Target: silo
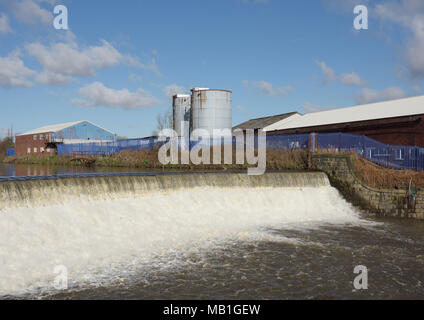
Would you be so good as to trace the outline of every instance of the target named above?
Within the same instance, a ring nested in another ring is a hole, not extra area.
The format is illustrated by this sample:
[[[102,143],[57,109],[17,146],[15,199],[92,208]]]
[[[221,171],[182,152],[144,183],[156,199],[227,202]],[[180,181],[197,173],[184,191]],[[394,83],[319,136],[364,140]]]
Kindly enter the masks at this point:
[[[184,136],[185,133],[183,131],[182,122],[186,121],[186,122],[190,123],[191,96],[190,95],[182,94],[178,94],[173,96],[173,128],[177,133],[179,137]],[[186,133],[188,131],[186,127]]]
[[[213,129],[227,129],[231,130],[232,126],[232,91],[228,90],[223,90],[200,88],[192,89],[191,104],[191,130],[202,129],[206,129],[211,136],[213,133]]]

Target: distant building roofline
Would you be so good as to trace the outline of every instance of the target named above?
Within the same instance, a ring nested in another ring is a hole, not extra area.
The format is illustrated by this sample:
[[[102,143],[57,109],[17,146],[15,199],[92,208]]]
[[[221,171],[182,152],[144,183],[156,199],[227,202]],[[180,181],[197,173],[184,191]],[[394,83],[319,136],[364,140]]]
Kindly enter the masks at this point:
[[[81,123],[86,122],[97,127],[114,135],[116,135],[117,134],[100,126],[90,121],[86,120],[79,120],[81,121],[70,122],[59,124],[45,126],[23,133],[16,136],[20,136],[33,135],[44,133],[52,133],[57,132],[62,130],[76,125]]]

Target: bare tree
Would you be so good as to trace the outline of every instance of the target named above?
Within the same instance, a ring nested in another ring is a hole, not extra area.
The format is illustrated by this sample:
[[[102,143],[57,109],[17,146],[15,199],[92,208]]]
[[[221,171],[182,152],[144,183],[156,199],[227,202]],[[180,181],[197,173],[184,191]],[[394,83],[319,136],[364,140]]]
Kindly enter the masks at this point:
[[[167,109],[164,113],[162,113],[157,115],[156,118],[156,128],[153,132],[152,134],[155,136],[156,136],[160,133],[159,132],[165,129],[171,129],[173,125],[173,119],[172,110]]]

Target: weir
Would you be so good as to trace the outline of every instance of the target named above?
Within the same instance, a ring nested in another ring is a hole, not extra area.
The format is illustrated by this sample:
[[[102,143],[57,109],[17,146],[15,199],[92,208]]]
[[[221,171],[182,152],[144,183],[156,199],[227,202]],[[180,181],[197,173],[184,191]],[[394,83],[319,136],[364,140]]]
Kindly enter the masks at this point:
[[[278,172],[255,176],[244,173],[205,173],[171,174],[123,175],[80,177],[71,177],[50,179],[46,178],[18,181],[6,181],[0,182],[0,210],[8,208],[45,206],[72,203],[79,200],[89,201],[102,200],[109,200],[125,198],[135,198],[148,195],[149,193],[166,192],[202,187],[221,188],[293,188],[329,186],[329,182],[325,173],[315,172]]]
[[[174,268],[185,260],[176,259],[180,254],[214,249],[216,245],[236,241],[260,241],[271,238],[280,242],[280,237],[268,232],[268,228],[299,228],[329,224],[359,223],[360,219],[355,211],[330,184],[326,173],[302,172],[278,172],[255,176],[239,173],[160,174],[55,178],[0,182],[0,276],[0,295],[19,294],[53,290],[52,285],[56,276],[54,271],[57,266],[65,266],[69,272],[70,281],[84,287],[112,281],[129,270],[148,272],[152,268]]]

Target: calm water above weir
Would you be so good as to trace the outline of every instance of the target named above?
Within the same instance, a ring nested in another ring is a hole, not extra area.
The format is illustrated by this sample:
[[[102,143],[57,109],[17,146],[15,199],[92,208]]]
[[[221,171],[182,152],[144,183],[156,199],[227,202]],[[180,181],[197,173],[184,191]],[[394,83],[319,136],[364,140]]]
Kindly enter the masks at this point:
[[[104,172],[139,172],[143,171],[142,169],[128,168],[122,168],[114,167],[110,168],[100,167],[72,167],[50,166],[36,165],[14,164],[10,164],[0,163],[0,177],[11,177],[15,176],[19,177],[26,176],[41,176],[67,174],[89,173]]]
[[[19,182],[9,182],[0,197],[4,199],[7,191],[10,201],[0,212],[0,297],[8,299],[18,298],[51,299],[340,299],[424,299],[424,222],[377,218],[357,211],[342,199],[323,174],[267,174],[256,178],[241,175],[211,175],[104,178]],[[355,290],[353,284],[356,275],[353,271],[358,264],[368,267],[368,290]],[[56,265],[67,267],[69,289],[57,291],[54,287]],[[20,193],[24,184],[26,189],[34,188],[30,194]],[[26,197],[24,207],[21,197]]]

